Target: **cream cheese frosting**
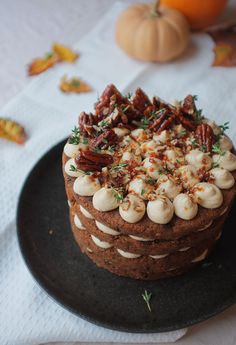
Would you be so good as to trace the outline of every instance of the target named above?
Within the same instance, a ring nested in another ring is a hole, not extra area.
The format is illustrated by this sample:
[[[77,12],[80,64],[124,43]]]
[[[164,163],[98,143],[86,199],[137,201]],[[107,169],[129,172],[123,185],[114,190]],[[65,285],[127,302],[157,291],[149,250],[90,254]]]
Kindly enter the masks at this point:
[[[152,258],[155,259],[161,259],[166,257],[170,254],[167,253],[165,254],[152,255],[148,255]]]
[[[189,164],[196,167],[198,169],[205,168],[203,169],[208,170],[210,169],[212,165],[212,161],[211,157],[207,154],[203,152],[198,149],[193,149],[195,150],[191,150],[185,157],[185,158],[188,163]]]
[[[131,131],[130,135],[131,133],[131,137],[135,138],[135,140],[139,142],[143,142],[143,141],[147,140],[148,137],[144,129],[140,128],[136,129],[132,131]]]
[[[67,157],[73,158],[78,154],[79,150],[83,150],[82,151],[87,149],[88,147],[88,145],[86,144],[80,143],[76,145],[77,144],[71,144],[68,142],[67,142],[64,147],[64,152]]]
[[[161,175],[158,181],[158,187],[156,190],[157,194],[162,194],[166,196],[170,199],[173,200],[181,191],[182,187],[174,182],[173,178],[165,176],[166,175]]]
[[[86,229],[85,228],[77,215],[75,213],[74,218],[74,223],[78,229],[82,230]]]
[[[198,176],[197,169],[192,165],[184,165],[177,169],[176,174],[178,176],[179,176],[184,188],[188,188],[187,189],[192,187],[200,181]]]
[[[145,242],[154,241],[154,239],[152,238],[147,238],[131,235],[128,236],[133,239],[138,241]]]
[[[105,241],[101,241],[100,239],[93,235],[91,235],[91,238],[95,244],[99,247],[103,249],[108,249],[112,247],[113,247],[113,245]]]
[[[80,210],[81,212],[85,217],[90,219],[94,219],[94,218],[91,213],[88,212],[85,208],[80,205]]]
[[[113,129],[115,133],[118,137],[123,137],[128,134],[129,134],[130,130],[129,132],[129,129],[125,128],[122,128],[117,127],[113,128]]]
[[[154,179],[158,179],[158,178],[162,173],[163,168],[162,167],[162,163],[160,159],[148,157],[144,159],[142,163],[144,167],[145,168],[147,173],[150,177]]]
[[[154,189],[155,188],[151,185],[145,182],[145,176],[141,175],[137,175],[134,179],[130,181],[128,191],[132,193],[136,194],[141,198],[145,200],[149,199],[148,198],[148,194],[152,192]]]
[[[217,154],[213,155],[213,157],[212,158],[214,163],[220,167],[227,169],[229,171],[231,171],[236,170],[236,156],[232,153],[229,151],[225,151],[223,155]]]
[[[122,256],[126,258],[131,259],[139,258],[141,256],[140,254],[136,254],[121,250],[122,249],[117,249],[117,252]]]
[[[159,134],[154,134],[153,136],[153,140],[158,143],[161,144],[163,144],[164,142],[164,144],[171,139],[171,136],[169,131],[165,130],[164,130]]]
[[[103,212],[110,211],[115,209],[119,206],[119,202],[117,199],[116,192],[111,188],[102,187],[102,188],[98,190],[94,193],[93,200],[93,207],[99,211]]]
[[[92,196],[101,188],[98,178],[96,178],[91,175],[86,175],[84,174],[80,176],[76,178],[76,179],[74,182],[73,189],[75,193],[81,196]]]
[[[175,213],[178,217],[185,220],[189,220],[194,218],[197,214],[198,210],[198,206],[192,199],[188,194],[180,193],[182,194],[177,195],[174,200],[173,202]]]
[[[234,185],[235,181],[233,175],[227,170],[223,168],[214,168],[210,170],[210,175],[212,179],[213,177],[213,181],[216,186],[222,189],[229,189]]]
[[[231,150],[233,146],[232,142],[230,138],[224,135],[223,134],[220,138],[219,143],[220,145],[220,149],[224,151],[225,150],[229,150],[229,151]]]
[[[128,151],[125,151],[122,156],[121,161],[124,162],[134,161],[138,163],[141,163],[142,160],[140,155],[136,155],[132,152]]]
[[[64,167],[65,173],[69,176],[74,177],[78,177],[84,174],[84,173],[77,169],[76,168],[76,164],[74,158],[70,158],[66,163]]]
[[[167,197],[163,196],[157,196],[156,200],[150,201],[148,202],[147,207],[147,214],[150,220],[151,220],[155,223],[162,224],[166,224],[170,222],[172,218],[174,213],[174,209],[173,205],[169,199]]]
[[[208,253],[208,249],[205,250],[201,253],[203,254],[201,254],[195,258],[191,261],[192,263],[199,262],[205,259]]]
[[[176,149],[168,149],[164,151],[164,155],[166,158],[166,164],[168,168],[173,169],[177,164],[178,166],[184,164],[184,156],[180,149],[178,148],[174,148]]]
[[[221,206],[223,202],[223,197],[222,193],[219,188],[215,185],[210,183],[205,182],[201,182],[201,183],[196,184],[193,191],[195,197],[198,204],[205,208],[212,209],[217,208]]]
[[[103,233],[108,234],[114,236],[116,236],[120,234],[120,232],[113,229],[107,226],[96,220],[95,221],[96,225],[98,229],[102,231]]]
[[[133,194],[128,194],[120,205],[119,207],[119,211],[120,215],[126,222],[131,223],[135,223],[141,220],[143,217],[145,213],[146,209],[144,201],[139,197]]]

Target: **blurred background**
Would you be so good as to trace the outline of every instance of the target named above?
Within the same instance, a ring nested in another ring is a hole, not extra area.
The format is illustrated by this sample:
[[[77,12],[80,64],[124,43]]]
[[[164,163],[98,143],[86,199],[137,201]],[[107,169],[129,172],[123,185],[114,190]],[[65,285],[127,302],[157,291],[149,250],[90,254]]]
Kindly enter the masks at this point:
[[[36,57],[40,56],[49,49],[51,43],[55,41],[62,42],[70,46],[76,42],[88,32],[101,18],[104,14],[115,2],[114,0],[31,0],[23,0],[19,1],[13,0],[1,0],[0,21],[0,44],[1,48],[0,61],[1,66],[0,73],[0,107],[4,105],[10,98],[18,93],[28,81],[26,70],[26,65]],[[232,19],[236,19],[236,0],[229,0],[228,4],[217,21],[220,22]],[[119,0],[125,4],[140,2],[136,0]],[[150,3],[150,1],[144,0],[142,2]],[[179,1],[173,1],[174,4]],[[199,0],[200,3],[205,1]],[[214,0],[212,2],[214,7]]]

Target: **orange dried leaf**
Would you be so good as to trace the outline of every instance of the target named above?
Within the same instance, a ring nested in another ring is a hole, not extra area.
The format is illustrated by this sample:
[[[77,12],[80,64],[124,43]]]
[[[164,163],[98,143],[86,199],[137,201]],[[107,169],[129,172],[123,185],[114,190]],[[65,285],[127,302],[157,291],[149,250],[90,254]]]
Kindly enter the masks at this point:
[[[58,43],[54,43],[52,47],[53,52],[56,54],[61,61],[64,61],[72,63],[79,57],[79,55],[69,48],[62,45]]]
[[[84,93],[92,91],[92,88],[85,82],[79,78],[75,77],[74,77],[70,79],[65,76],[61,80],[60,86],[60,90],[66,93]]]
[[[43,58],[38,58],[32,61],[28,68],[28,75],[33,76],[33,75],[37,75],[41,73],[54,66],[58,61],[59,60],[57,55],[53,53],[49,53]]]
[[[207,31],[215,42],[215,45],[213,49],[215,55],[214,60],[212,64],[214,66],[220,66],[227,67],[236,66],[236,22],[225,22],[227,23],[217,25],[213,27],[208,29]]]
[[[219,43],[217,44],[216,44],[213,50],[215,54],[215,56],[214,60],[212,64],[214,66],[228,66],[232,65],[231,63],[233,51],[233,47],[228,44],[223,43]]]
[[[5,118],[0,118],[0,138],[6,139],[14,142],[18,144],[24,144],[27,138],[26,132],[25,131],[23,127],[18,123],[9,119]]]

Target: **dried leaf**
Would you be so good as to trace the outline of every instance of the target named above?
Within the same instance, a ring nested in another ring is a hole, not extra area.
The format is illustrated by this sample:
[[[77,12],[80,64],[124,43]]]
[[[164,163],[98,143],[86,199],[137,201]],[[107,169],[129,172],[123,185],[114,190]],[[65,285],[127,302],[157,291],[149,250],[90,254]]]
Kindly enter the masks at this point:
[[[223,43],[220,43],[216,44],[213,50],[215,54],[215,57],[212,66],[222,66],[229,67],[233,65],[235,65],[236,61],[236,49],[234,53],[233,47],[228,44]],[[232,64],[233,60],[235,59],[235,60],[234,64]],[[233,55],[235,54],[235,58],[233,59]]]
[[[213,50],[215,54],[214,60],[211,66],[222,66],[227,67],[236,66],[236,23],[226,23],[223,25],[219,25],[208,29],[207,31],[213,39],[215,43]]]
[[[79,57],[79,55],[69,48],[62,45],[58,43],[54,43],[52,49],[54,53],[58,56],[61,61],[64,61],[72,63]]]
[[[28,68],[28,75],[33,76],[33,75],[37,75],[43,72],[52,67],[59,61],[58,56],[54,53],[47,53],[44,58],[38,58],[32,61]]]
[[[70,79],[65,76],[61,79],[60,88],[60,90],[66,93],[84,93],[92,91],[92,88],[85,82],[79,78],[75,77],[71,78]]]
[[[17,143],[18,144],[24,144],[27,138],[26,132],[25,131],[23,127],[18,123],[9,119],[5,118],[0,118],[0,138],[6,139]]]

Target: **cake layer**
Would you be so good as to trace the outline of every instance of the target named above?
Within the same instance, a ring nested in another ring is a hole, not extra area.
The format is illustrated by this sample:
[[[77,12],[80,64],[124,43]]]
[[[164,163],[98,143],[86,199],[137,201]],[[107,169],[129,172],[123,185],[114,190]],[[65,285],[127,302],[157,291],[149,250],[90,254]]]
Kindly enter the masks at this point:
[[[206,228],[183,237],[177,240],[155,240],[146,238],[142,238],[130,235],[125,235],[121,233],[118,233],[112,229],[108,228],[101,223],[87,217],[82,213],[78,204],[74,204],[71,210],[72,214],[77,215],[86,228],[88,232],[103,241],[110,243],[114,246],[123,250],[144,255],[166,254],[176,251],[186,251],[195,246],[200,244],[221,235],[222,227],[226,216],[221,216],[220,220],[211,224]]]
[[[77,196],[79,195],[73,192],[73,186],[75,178],[67,175],[63,169],[67,198],[73,203],[75,202],[81,205],[92,214],[95,219],[124,234],[130,234],[142,237],[146,237],[171,240],[177,239],[189,234],[196,230],[203,228],[212,221],[216,220],[224,214],[229,212],[233,202],[236,191],[235,186],[227,190],[222,190],[223,200],[221,207],[214,209],[207,209],[199,206],[198,216],[190,220],[184,220],[174,216],[172,220],[167,224],[163,225],[154,223],[145,215],[139,222],[134,224],[124,221],[120,216],[118,210],[114,210],[107,212],[100,212],[93,207],[92,201],[92,197]],[[63,168],[68,158],[63,153]],[[236,171],[232,173],[236,179]]]
[[[126,276],[137,279],[156,279],[176,275],[184,272],[197,263],[199,263],[207,257],[211,251],[218,237],[205,241],[197,246],[190,249],[188,251],[182,252],[177,251],[163,257],[156,257],[148,255],[132,255],[133,253],[123,251],[116,247],[105,245],[104,249],[104,243],[99,241],[99,239],[91,236],[88,230],[84,226],[84,229],[80,229],[75,225],[72,211],[70,217],[72,230],[76,241],[79,245],[82,251],[86,254],[99,266],[117,274]]]

